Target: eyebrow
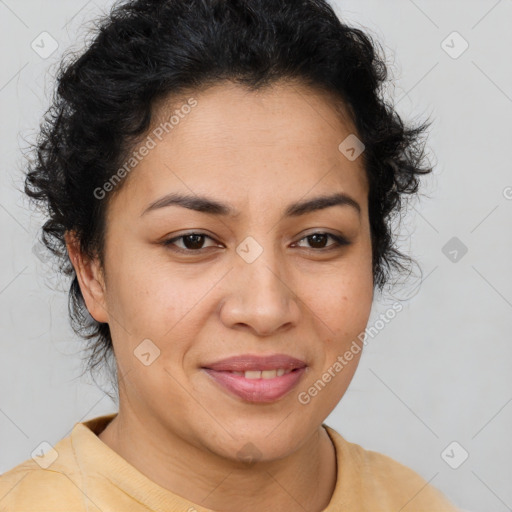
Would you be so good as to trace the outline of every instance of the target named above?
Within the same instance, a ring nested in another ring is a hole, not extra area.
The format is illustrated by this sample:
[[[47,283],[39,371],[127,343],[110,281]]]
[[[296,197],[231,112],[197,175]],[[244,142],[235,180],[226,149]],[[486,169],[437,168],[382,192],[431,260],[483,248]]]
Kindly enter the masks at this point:
[[[141,216],[151,211],[170,206],[177,206],[212,215],[236,217],[241,213],[229,205],[205,196],[189,195],[178,193],[170,193],[151,203],[144,211]],[[345,193],[339,193],[321,196],[306,200],[296,202],[288,205],[284,213],[284,217],[296,217],[334,206],[348,206],[354,208],[360,216],[361,208],[358,202]]]

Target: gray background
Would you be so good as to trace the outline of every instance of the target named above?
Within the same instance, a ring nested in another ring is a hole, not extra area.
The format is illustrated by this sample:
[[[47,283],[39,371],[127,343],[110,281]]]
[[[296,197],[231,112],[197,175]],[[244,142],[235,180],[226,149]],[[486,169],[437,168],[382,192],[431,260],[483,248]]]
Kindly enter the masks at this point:
[[[405,120],[435,118],[428,143],[436,171],[423,183],[426,196],[412,204],[402,226],[401,247],[417,258],[424,275],[395,290],[395,298],[408,298],[399,314],[370,340],[348,392],[326,422],[351,441],[388,455],[416,470],[460,507],[475,512],[512,510],[512,445],[510,438],[512,419],[511,332],[512,324],[511,240],[512,180],[509,152],[512,141],[512,70],[510,65],[512,0],[467,1],[354,0],[332,2],[341,18],[369,32],[383,43],[396,85],[386,91],[398,101],[398,111]],[[0,365],[0,473],[25,460],[42,440],[54,444],[69,433],[75,422],[116,411],[116,405],[85,376],[81,377],[80,344],[68,326],[66,294],[66,282],[59,282],[34,243],[42,218],[31,211],[21,193],[23,158],[20,148],[33,138],[52,91],[52,79],[62,52],[71,46],[79,51],[86,35],[84,24],[113,3],[105,0],[28,1],[0,0],[0,101],[2,117],[0,128],[0,334],[2,342]],[[45,30],[58,42],[58,50],[44,59],[30,46]],[[387,294],[374,304],[369,326],[390,307],[395,299]],[[453,440],[459,444],[446,457],[440,455]],[[449,467],[459,461],[466,450],[470,456],[456,470]],[[465,40],[470,46],[460,56]]]

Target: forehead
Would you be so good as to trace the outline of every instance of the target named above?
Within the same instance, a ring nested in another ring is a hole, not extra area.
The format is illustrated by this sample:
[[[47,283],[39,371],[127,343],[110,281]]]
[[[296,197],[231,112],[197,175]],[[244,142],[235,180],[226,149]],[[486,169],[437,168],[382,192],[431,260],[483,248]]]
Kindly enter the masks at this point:
[[[344,139],[356,132],[347,110],[330,94],[292,83],[276,85],[257,91],[251,91],[240,85],[225,83],[177,99],[161,101],[154,105],[152,124],[145,137],[151,137],[153,147],[132,172],[127,183],[128,193],[141,208],[165,193],[176,191],[191,193],[215,195],[229,202],[229,198],[249,200],[251,195],[260,198],[266,197],[270,206],[273,199],[291,196],[295,199],[307,195],[310,189],[314,195],[337,191],[350,192],[361,200],[367,195],[367,185],[362,158],[350,162],[337,148]],[[233,206],[243,211],[244,201]],[[143,138],[142,145],[149,139]]]

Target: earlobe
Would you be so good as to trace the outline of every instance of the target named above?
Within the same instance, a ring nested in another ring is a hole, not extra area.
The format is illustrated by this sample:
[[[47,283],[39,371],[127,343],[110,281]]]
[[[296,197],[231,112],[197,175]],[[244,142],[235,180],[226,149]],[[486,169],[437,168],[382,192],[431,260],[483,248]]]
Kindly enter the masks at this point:
[[[106,301],[106,293],[105,282],[102,269],[98,258],[91,259],[82,253],[77,240],[73,233],[66,231],[65,238],[69,258],[75,270],[83,298],[87,308],[92,317],[97,321],[103,323],[108,323],[109,319]]]

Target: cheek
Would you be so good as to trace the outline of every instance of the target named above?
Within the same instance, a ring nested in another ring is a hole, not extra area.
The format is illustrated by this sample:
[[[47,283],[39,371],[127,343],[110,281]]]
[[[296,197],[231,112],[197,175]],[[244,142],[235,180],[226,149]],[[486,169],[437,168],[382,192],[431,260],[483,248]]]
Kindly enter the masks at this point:
[[[109,253],[108,286],[109,305],[113,307],[112,312],[122,315],[128,321],[141,321],[145,319],[155,320],[159,312],[178,302],[176,291],[179,287],[179,278],[175,270],[171,272],[160,262],[154,260],[150,251],[137,249],[137,244],[128,244],[124,246],[120,243],[113,243],[114,249]]]
[[[315,297],[311,297],[314,310],[318,317],[327,327],[323,329],[324,334],[322,346],[318,348],[319,352],[323,352],[321,362],[316,371],[315,378],[321,378],[323,373],[327,372],[337,375],[328,386],[335,400],[346,390],[356,370],[361,355],[363,336],[370,316],[373,300],[373,279],[371,265],[371,258],[367,258],[367,253],[363,253],[346,262],[346,266],[339,268],[330,278],[325,280],[326,287],[323,293],[318,290]],[[321,296],[321,302],[317,301]]]
[[[307,292],[308,300],[320,318],[330,329],[330,341],[343,339],[353,335],[359,330],[364,329],[368,320],[373,300],[373,279],[371,265],[371,259],[362,254],[361,256],[355,255],[349,260],[345,261],[320,279],[316,283],[308,278],[309,291]]]
[[[164,365],[172,361],[176,362],[184,358],[197,336],[197,332],[203,323],[202,318],[210,313],[213,308],[207,309],[211,303],[206,299],[212,288],[212,284],[220,280],[224,272],[211,272],[207,274],[194,265],[186,266],[171,265],[166,261],[148,259],[148,253],[138,254],[134,251],[121,255],[119,250],[116,268],[111,271],[108,286],[110,299],[107,304],[113,320],[112,340],[120,346],[116,352],[120,357],[122,351],[126,356],[123,361],[130,366],[134,349],[144,340],[149,339],[159,348],[160,354],[157,366]],[[168,349],[172,339],[172,350]]]

